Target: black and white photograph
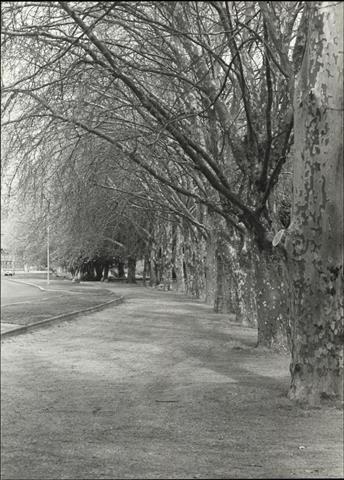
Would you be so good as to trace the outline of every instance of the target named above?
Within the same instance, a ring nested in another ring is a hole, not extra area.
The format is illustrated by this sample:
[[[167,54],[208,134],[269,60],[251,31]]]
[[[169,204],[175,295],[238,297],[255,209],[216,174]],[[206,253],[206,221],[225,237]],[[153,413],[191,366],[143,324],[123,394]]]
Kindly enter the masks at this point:
[[[344,479],[343,357],[344,349],[344,162],[343,69],[344,1],[39,1],[1,1],[1,480],[288,479]]]

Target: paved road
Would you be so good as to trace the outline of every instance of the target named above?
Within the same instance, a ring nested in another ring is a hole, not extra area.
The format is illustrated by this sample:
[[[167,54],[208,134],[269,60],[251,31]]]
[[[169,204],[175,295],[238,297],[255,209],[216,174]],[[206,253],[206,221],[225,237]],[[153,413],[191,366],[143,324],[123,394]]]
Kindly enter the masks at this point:
[[[23,301],[31,299],[37,299],[37,297],[41,297],[45,294],[41,290],[35,287],[29,286],[25,284],[15,282],[8,279],[7,277],[1,276],[1,304],[6,305],[11,303]]]
[[[43,291],[36,287],[27,285],[23,283],[19,283],[15,280],[11,280],[1,275],[1,305],[2,309],[1,320],[1,333],[11,330],[16,327],[20,326],[20,322],[16,323],[16,321],[7,322],[7,312],[8,308],[20,308],[26,306],[28,309],[30,305],[35,304],[43,299],[46,299],[53,295]],[[18,314],[22,318],[22,312]]]
[[[175,294],[140,288],[115,285],[116,291],[127,298],[122,305],[77,319],[72,322],[3,341],[1,369],[2,458],[1,463],[3,480],[98,479],[191,478],[310,478],[341,477],[343,473],[342,430],[343,412],[333,407],[320,410],[306,410],[292,404],[286,397],[289,381],[287,357],[255,350],[256,334],[255,330],[229,325],[226,315],[215,315],[208,306]]]
[[[32,324],[52,317],[86,309],[107,301],[111,298],[109,290],[96,285],[76,285],[69,281],[52,279],[49,286],[44,279],[30,276],[18,276],[15,280],[2,277],[1,300],[1,334],[19,327]],[[32,286],[22,282],[32,283]]]

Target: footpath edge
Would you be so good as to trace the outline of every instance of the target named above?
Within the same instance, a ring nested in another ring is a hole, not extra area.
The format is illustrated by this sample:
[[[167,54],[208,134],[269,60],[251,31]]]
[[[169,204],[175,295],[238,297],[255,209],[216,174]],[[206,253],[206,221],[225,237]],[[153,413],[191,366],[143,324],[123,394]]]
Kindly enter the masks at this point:
[[[38,329],[38,328],[48,326],[53,323],[57,324],[59,322],[71,320],[81,315],[101,310],[112,304],[117,305],[123,303],[124,299],[124,296],[120,296],[103,303],[92,306],[85,309],[75,311],[62,314],[42,320],[35,322],[31,324],[13,328],[0,334],[0,339],[2,340],[6,338],[25,333]],[[29,285],[45,290],[44,288],[34,284]],[[24,284],[25,282],[16,281]],[[110,291],[112,295],[115,293]]]

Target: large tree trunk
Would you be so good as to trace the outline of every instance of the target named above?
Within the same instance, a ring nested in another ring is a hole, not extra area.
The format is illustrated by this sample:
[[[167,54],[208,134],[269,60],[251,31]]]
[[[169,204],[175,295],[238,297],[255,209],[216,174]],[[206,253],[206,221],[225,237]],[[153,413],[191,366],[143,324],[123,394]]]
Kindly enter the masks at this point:
[[[183,263],[184,259],[183,244],[183,237],[181,227],[177,224],[175,233],[176,237],[175,241],[174,262],[174,266],[176,277],[176,288],[178,292],[185,292],[185,285],[184,272]]]
[[[128,266],[127,283],[136,283],[136,258],[132,257],[128,257]]]
[[[230,245],[227,239],[223,239],[219,238],[217,250],[217,292],[215,304],[215,311],[219,312],[232,314],[234,319],[239,323],[244,325],[256,327],[257,323],[256,289],[255,270],[252,262],[253,254],[250,248],[242,244],[242,241],[231,232],[232,241]]]
[[[150,273],[150,279],[149,284],[151,287],[156,286],[157,282],[156,268],[155,261],[155,257],[151,256],[150,259],[149,263]]]
[[[147,255],[145,255],[144,258],[143,276],[143,283],[145,287],[147,283],[147,273],[149,276],[150,272],[150,267],[149,256]]]
[[[343,322],[343,147],[342,136],[343,100],[343,2],[312,2],[311,9],[309,35],[301,69],[297,79],[294,102],[295,118],[295,146],[294,193],[292,219],[286,240],[290,269],[294,282],[292,338],[291,386],[290,398],[317,404],[322,397],[343,397]]]
[[[254,255],[255,271],[257,319],[258,329],[258,333],[257,346],[288,351],[290,346],[290,331],[289,327],[290,319],[289,284],[281,258],[269,252],[262,251]]]
[[[96,279],[96,275],[94,263],[91,259],[90,261],[84,262],[81,264],[80,269],[80,280],[85,281],[95,281]]]
[[[100,260],[96,260],[94,263],[95,276],[95,280],[98,281],[99,281],[102,279],[103,271],[103,264]]]
[[[257,283],[256,279],[255,262],[253,244],[252,244],[246,240],[243,244],[236,243],[235,256],[233,256],[234,266],[233,264],[236,279],[235,283],[236,287],[237,315],[238,319],[243,325],[248,326],[257,327],[257,318],[258,314],[257,309],[257,291],[256,287]]]
[[[234,268],[233,267],[233,254],[236,253],[232,247],[226,242],[223,239],[219,238],[217,244],[216,256],[217,268],[217,286],[214,307],[215,312],[222,313],[228,313],[233,315],[237,318],[239,317],[239,313],[237,297],[237,288]]]
[[[192,238],[190,234],[184,237],[184,243],[185,277],[186,293],[200,299],[205,300],[205,273],[204,262],[206,247],[204,238],[196,233]]]
[[[110,267],[110,263],[109,262],[105,262],[103,265],[102,280],[104,281],[108,281],[109,271]]]
[[[122,279],[126,278],[125,277],[124,262],[120,261],[117,262],[118,278]]]
[[[170,222],[167,222],[164,227],[162,242],[162,269],[161,282],[165,291],[168,291],[172,289],[172,267],[173,269],[172,262],[172,226]]]
[[[152,240],[150,244],[149,253],[149,278],[150,276],[149,284],[152,288],[153,287],[157,285],[157,269],[156,264],[157,256],[156,245],[155,240]]]
[[[205,299],[206,303],[210,305],[214,305],[216,300],[217,286],[217,257],[216,253],[217,243],[217,237],[216,233],[213,228],[211,228],[209,237],[207,240],[207,245],[205,259]]]

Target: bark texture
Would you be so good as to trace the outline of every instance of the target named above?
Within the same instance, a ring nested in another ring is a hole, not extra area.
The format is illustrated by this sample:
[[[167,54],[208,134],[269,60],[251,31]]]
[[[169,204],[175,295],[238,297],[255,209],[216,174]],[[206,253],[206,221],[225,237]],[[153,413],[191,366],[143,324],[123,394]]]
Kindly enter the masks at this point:
[[[127,283],[136,283],[136,258],[132,257],[128,257],[128,266]]]
[[[207,245],[205,259],[205,302],[210,305],[214,305],[216,294],[217,265],[216,258],[216,236],[211,230],[211,232],[207,241]]]
[[[164,227],[162,243],[161,268],[161,282],[165,291],[168,291],[172,289],[172,280],[173,282],[172,273],[172,252],[173,248],[172,237],[172,224],[169,222],[167,222]]]
[[[289,326],[289,309],[288,284],[281,259],[276,255],[264,251],[254,255],[256,287],[256,292],[257,296],[256,300],[257,312],[258,334],[257,345],[272,349],[289,351],[289,343],[288,338],[290,337]]]
[[[310,20],[307,44],[301,68],[297,78],[294,101],[295,121],[295,147],[294,194],[292,220],[286,241],[290,272],[293,278],[294,298],[293,302],[291,382],[290,398],[314,404],[318,403],[321,398],[343,396],[343,223],[343,137],[343,2],[312,2],[310,9]]]
[[[175,238],[174,261],[174,266],[176,278],[176,291],[185,293],[185,286],[184,271],[183,264],[184,260],[183,243],[183,235],[181,229],[177,224],[175,232]]]
[[[217,267],[217,287],[214,305],[215,312],[220,313],[228,313],[236,317],[237,319],[240,314],[239,310],[238,295],[238,289],[236,275],[237,269],[235,264],[236,252],[234,248],[228,243],[219,238],[218,240],[216,253]]]
[[[192,236],[190,230],[184,237],[184,263],[185,267],[184,272],[185,279],[186,293],[200,299],[205,300],[206,295],[205,282],[205,268],[206,242],[196,231]]]
[[[252,245],[248,246],[246,242],[244,243],[231,232],[232,242],[219,238],[217,248],[217,293],[214,307],[216,312],[228,313],[233,315],[232,319],[246,326],[257,327],[257,321],[256,274],[253,261]]]

